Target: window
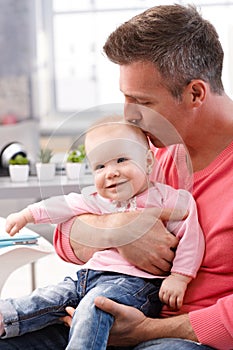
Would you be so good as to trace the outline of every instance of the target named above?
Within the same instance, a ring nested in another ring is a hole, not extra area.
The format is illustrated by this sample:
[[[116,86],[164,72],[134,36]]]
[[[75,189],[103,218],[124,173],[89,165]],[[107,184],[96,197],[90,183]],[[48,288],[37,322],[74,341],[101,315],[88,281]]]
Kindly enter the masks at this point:
[[[37,33],[38,57],[38,68],[40,85],[39,92],[41,103],[47,107],[42,108],[42,114],[46,116],[46,122],[53,120],[62,121],[65,116],[96,106],[113,103],[123,103],[123,97],[119,91],[119,67],[110,62],[102,53],[102,48],[107,37],[117,26],[136,14],[156,4],[154,0],[84,0],[80,1],[74,0],[41,0],[40,13],[42,18],[41,27],[45,28],[45,34],[42,30]],[[223,6],[220,1],[210,0],[197,0],[191,2],[200,7],[203,16],[211,21],[215,26],[219,34],[225,53],[223,76],[224,85],[227,93],[233,96],[233,70],[231,62],[233,58],[232,31],[233,2],[225,1]],[[161,4],[172,4],[174,1],[160,1]],[[43,46],[49,48],[46,62],[46,50],[42,50]],[[190,3],[183,1],[177,1],[177,3]],[[39,19],[37,25],[40,30]],[[49,92],[46,86],[50,87]]]
[[[123,0],[119,1],[106,0],[78,1],[73,1],[65,2],[61,0],[53,0],[53,26],[54,50],[53,54],[54,60],[54,72],[55,82],[54,87],[56,95],[56,109],[59,111],[77,111],[101,104],[116,102],[123,102],[123,98],[119,91],[118,84],[118,67],[110,62],[102,53],[102,48],[107,37],[116,27],[137,13],[151,6],[155,1],[127,1]]]

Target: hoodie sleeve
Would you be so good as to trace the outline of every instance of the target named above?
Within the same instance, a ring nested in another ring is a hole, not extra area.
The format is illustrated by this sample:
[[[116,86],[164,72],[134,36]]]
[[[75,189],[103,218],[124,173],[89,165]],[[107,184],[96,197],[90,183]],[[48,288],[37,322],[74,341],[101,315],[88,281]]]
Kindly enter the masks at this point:
[[[194,311],[189,313],[190,322],[198,338],[199,342],[220,350],[228,350],[233,349],[233,312],[232,314],[233,306],[233,293],[232,295],[219,299],[216,304],[209,307]]]

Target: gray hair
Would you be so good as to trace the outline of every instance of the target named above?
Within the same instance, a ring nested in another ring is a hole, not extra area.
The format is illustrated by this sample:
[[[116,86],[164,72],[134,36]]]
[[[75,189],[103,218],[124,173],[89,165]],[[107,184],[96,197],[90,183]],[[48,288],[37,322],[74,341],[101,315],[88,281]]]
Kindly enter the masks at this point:
[[[136,16],[119,26],[108,38],[104,46],[104,51],[110,60],[120,65],[126,65],[138,61],[152,62],[161,74],[165,85],[174,97],[181,99],[182,93],[185,86],[195,79],[200,79],[210,84],[211,91],[217,94],[222,94],[224,90],[221,79],[223,59],[223,50],[219,40],[219,37],[213,25],[202,17],[198,12],[194,6],[171,5],[155,6]]]

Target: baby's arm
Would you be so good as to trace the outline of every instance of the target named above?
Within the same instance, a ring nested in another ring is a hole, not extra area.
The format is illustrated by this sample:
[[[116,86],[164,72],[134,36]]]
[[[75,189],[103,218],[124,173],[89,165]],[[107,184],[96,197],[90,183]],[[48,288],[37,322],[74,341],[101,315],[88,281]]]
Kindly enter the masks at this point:
[[[192,277],[191,277],[176,273],[171,273],[163,282],[160,289],[159,293],[159,297],[162,302],[168,305],[171,309],[176,310],[180,309],[183,303],[183,301],[185,293],[187,286],[192,279]]]
[[[174,193],[174,189],[167,187],[167,199],[165,205],[168,207],[172,207],[179,208],[186,208],[188,215],[184,220],[175,222],[169,221],[167,224],[167,229],[175,234],[180,240],[177,248],[170,275],[163,281],[160,294],[160,299],[173,309],[180,309],[183,303],[184,295],[188,284],[194,277],[195,279],[198,270],[201,265],[205,248],[204,236],[198,220],[198,215],[195,201],[191,194],[184,190],[179,190]]]
[[[27,208],[24,209],[18,212],[10,214],[7,218],[6,220],[6,224],[5,228],[7,233],[12,236],[14,235],[27,224],[30,223],[34,223],[34,220],[32,215],[29,209]]]

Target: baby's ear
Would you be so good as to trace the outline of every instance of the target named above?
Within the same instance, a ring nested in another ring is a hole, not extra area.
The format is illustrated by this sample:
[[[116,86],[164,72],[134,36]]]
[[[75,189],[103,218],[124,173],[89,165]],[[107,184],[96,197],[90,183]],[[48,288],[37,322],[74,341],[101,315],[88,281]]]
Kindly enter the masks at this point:
[[[147,174],[149,175],[152,171],[154,163],[154,155],[152,151],[150,150],[148,150],[146,157],[146,164]]]

